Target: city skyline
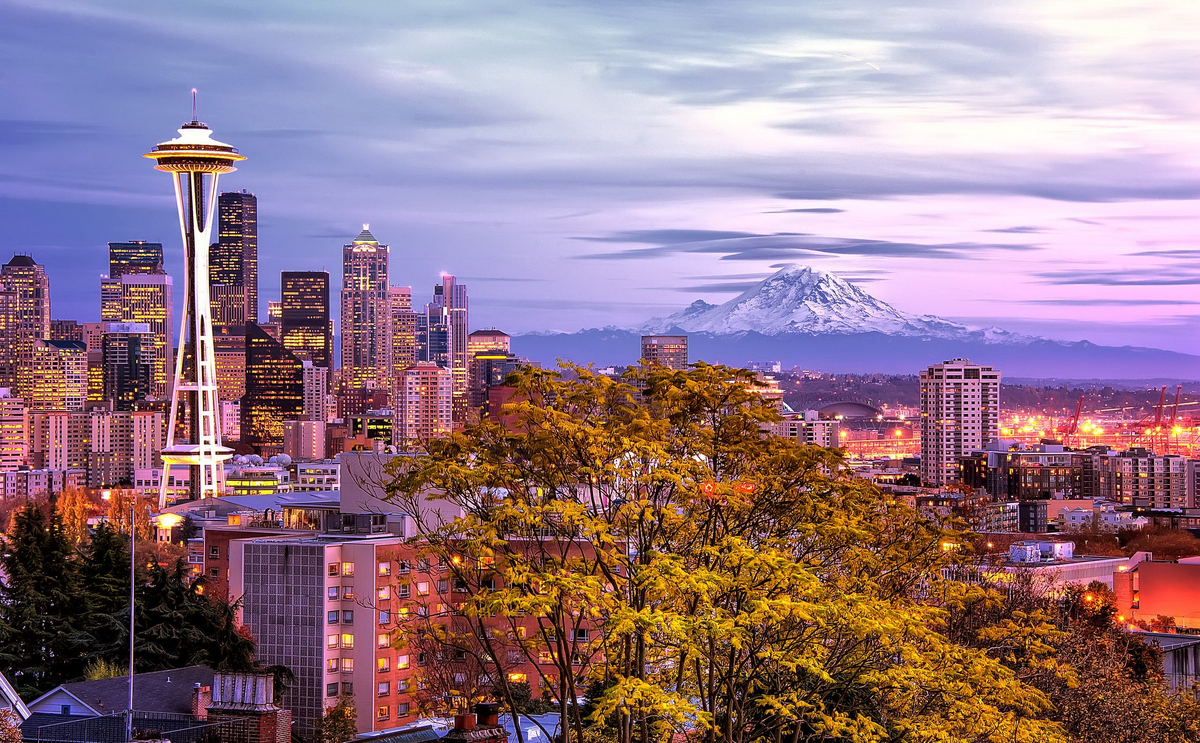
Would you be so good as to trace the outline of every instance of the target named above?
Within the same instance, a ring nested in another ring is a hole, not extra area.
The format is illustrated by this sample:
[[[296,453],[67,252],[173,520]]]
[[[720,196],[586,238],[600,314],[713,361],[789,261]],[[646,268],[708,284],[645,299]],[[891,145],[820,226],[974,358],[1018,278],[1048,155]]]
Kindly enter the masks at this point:
[[[97,9],[66,1],[12,4],[0,10],[6,51],[28,74],[0,82],[12,107],[4,123],[7,146],[0,196],[0,240],[14,252],[29,253],[55,277],[54,319],[91,320],[107,242],[135,239],[176,244],[166,196],[129,156],[184,117],[189,88],[200,87],[200,118],[215,121],[257,164],[228,185],[259,195],[260,312],[279,291],[280,270],[327,270],[337,282],[337,251],[365,221],[396,254],[390,283],[420,287],[443,270],[472,285],[476,327],[495,326],[510,332],[634,324],[681,308],[697,298],[723,302],[781,262],[805,263],[843,275],[901,309],[1059,338],[1200,352],[1200,340],[1187,330],[1195,315],[1195,160],[1186,147],[1191,108],[1172,86],[1197,70],[1189,45],[1198,18],[1185,5],[1160,2],[1091,19],[1087,5],[1064,2],[985,9],[958,3],[926,4],[878,14],[870,3],[840,15],[820,5],[803,10],[747,8],[721,14],[656,7],[616,14],[581,7],[517,8],[509,32],[498,18],[474,12],[451,20],[437,10],[375,8],[370,31],[353,12],[340,19],[310,8],[270,35],[267,11],[186,9],[169,22],[131,2]],[[151,55],[183,39],[202,48],[205,65],[183,62],[167,71],[136,65],[118,50],[134,40]],[[220,53],[254,38],[254,52],[243,58]],[[179,251],[166,251],[166,272],[181,277]],[[209,33],[226,16],[239,21],[228,36]]]

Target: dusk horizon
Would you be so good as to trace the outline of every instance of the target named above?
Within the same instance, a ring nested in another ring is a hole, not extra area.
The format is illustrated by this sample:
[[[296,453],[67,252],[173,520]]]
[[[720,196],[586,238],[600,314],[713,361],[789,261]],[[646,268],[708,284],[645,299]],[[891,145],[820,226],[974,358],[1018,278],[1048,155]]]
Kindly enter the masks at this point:
[[[442,271],[471,286],[473,324],[517,333],[642,324],[696,301],[724,302],[785,264],[806,265],[841,276],[902,311],[1050,338],[1200,353],[1195,291],[1200,271],[1193,244],[1200,176],[1187,132],[1196,105],[1184,86],[1200,67],[1189,45],[1197,20],[1182,4],[1100,11],[1075,3],[1017,4],[991,10],[959,3],[724,9],[669,4],[610,10],[528,4],[506,15],[439,6],[334,13],[306,7],[282,22],[265,9],[218,5],[163,14],[147,3],[121,3],[101,8],[67,1],[8,3],[0,12],[6,75],[0,85],[9,106],[0,127],[0,243],[47,266],[56,318],[94,321],[108,242],[136,239],[163,242],[167,272],[181,281],[182,257],[169,194],[140,155],[190,118],[191,88],[199,88],[199,118],[249,158],[221,187],[253,192],[259,200],[260,312],[279,292],[279,270],[328,270],[337,282],[340,250],[366,222],[392,253],[391,282],[413,287],[414,305],[426,302]]]

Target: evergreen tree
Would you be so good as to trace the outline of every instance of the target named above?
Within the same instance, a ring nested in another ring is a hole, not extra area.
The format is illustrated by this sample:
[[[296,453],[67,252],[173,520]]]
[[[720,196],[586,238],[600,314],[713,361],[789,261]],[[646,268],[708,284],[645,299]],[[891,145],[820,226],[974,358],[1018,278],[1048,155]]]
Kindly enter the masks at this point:
[[[15,514],[10,531],[0,552],[0,564],[6,577],[0,591],[0,627],[6,636],[4,670],[22,695],[47,690],[81,675],[85,660],[74,640],[85,611],[75,552],[64,533],[61,520],[51,502],[49,518],[35,503],[28,504]]]

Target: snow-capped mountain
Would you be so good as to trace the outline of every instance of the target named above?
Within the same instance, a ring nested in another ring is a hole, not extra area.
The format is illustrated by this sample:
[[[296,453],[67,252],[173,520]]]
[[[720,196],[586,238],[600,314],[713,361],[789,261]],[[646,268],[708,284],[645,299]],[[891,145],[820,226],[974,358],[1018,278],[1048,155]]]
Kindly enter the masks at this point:
[[[734,334],[751,332],[769,336],[798,334],[817,335],[876,333],[893,336],[953,339],[976,339],[999,343],[1035,340],[995,328],[980,330],[930,315],[919,316],[906,314],[838,277],[806,266],[791,266],[783,269],[726,303],[715,305],[699,300],[681,311],[664,318],[652,319],[636,330],[661,333],[676,329],[692,333]]]

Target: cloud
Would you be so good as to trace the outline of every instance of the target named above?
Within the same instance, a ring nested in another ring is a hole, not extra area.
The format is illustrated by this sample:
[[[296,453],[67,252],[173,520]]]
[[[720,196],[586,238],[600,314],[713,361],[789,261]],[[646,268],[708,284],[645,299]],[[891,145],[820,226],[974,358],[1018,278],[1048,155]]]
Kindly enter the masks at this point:
[[[982,230],[985,232],[996,233],[1021,234],[1034,234],[1046,232],[1044,228],[1032,226],[1016,226],[1012,227]]]
[[[818,207],[810,208],[799,208],[772,210],[764,212],[770,214],[793,213],[828,214],[843,213],[847,210],[838,208]]]
[[[1100,297],[1096,298],[1031,299],[1023,300],[1023,304],[1076,307],[1111,306],[1144,307],[1163,306],[1200,305],[1200,301],[1190,300],[1162,299],[1122,298],[1109,298]]]
[[[1135,286],[1177,286],[1200,285],[1200,270],[1190,269],[1178,270],[1132,271],[1117,269],[1067,269],[1041,272],[1034,272],[1033,276],[1042,279],[1041,283],[1060,285]]]
[[[733,281],[696,284],[669,288],[673,291],[688,293],[741,293],[759,285],[761,281],[746,280],[748,281]]]
[[[965,242],[933,244],[857,238],[830,237],[800,233],[762,234],[700,230],[639,230],[613,233],[605,236],[575,238],[588,241],[650,244],[654,247],[582,255],[578,258],[593,260],[633,260],[660,257],[684,253],[719,254],[722,260],[797,260],[818,255],[849,255],[883,257],[919,257],[957,259],[974,257],[985,251],[1031,251],[1039,248],[1029,244],[998,244]]]

